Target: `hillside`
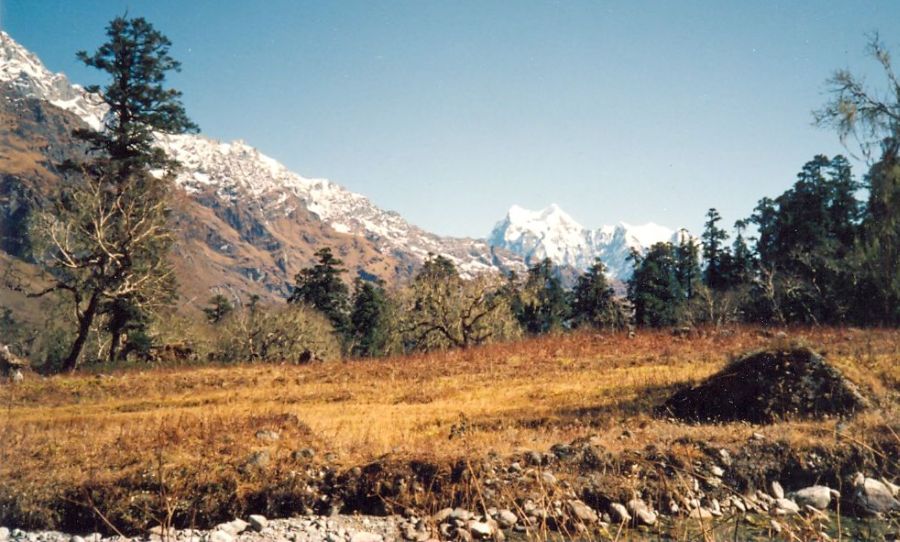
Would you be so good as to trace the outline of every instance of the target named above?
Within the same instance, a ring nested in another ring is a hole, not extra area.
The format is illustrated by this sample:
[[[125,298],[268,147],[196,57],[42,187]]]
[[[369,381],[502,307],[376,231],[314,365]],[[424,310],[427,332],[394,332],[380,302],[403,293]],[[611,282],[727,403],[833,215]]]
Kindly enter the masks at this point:
[[[575,236],[566,233],[553,221],[543,223],[539,236],[515,236],[516,225],[508,222],[505,234],[496,229],[489,240],[443,237],[426,231],[329,180],[302,177],[243,141],[221,142],[202,135],[159,136],[158,145],[183,165],[176,179],[175,210],[179,241],[173,256],[179,275],[182,296],[190,304],[202,303],[214,292],[222,292],[239,300],[255,294],[272,301],[286,297],[295,271],[309,264],[316,249],[329,245],[345,262],[353,275],[375,276],[393,285],[407,277],[431,253],[447,256],[466,275],[509,270],[523,271],[525,265],[547,255],[571,274],[589,266],[595,257],[603,258],[614,278],[626,278],[631,269],[625,259],[632,246],[639,249],[672,234],[662,227],[652,239],[632,235],[636,229],[622,225],[590,232],[575,224]],[[37,57],[0,32],[0,112],[3,116],[0,128],[0,227],[6,252],[21,256],[23,223],[31,209],[58,179],[53,164],[83,152],[69,134],[73,128],[86,126],[95,129],[102,127],[105,105],[61,74],[50,73]]]

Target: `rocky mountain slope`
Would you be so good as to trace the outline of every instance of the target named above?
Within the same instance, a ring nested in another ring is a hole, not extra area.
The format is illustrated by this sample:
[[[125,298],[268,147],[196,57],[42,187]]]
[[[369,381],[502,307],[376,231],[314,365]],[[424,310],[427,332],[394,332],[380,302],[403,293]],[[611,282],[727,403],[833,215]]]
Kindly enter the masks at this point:
[[[397,213],[381,209],[366,198],[328,180],[302,177],[243,141],[222,142],[200,135],[159,135],[158,144],[183,165],[176,179],[175,211],[180,238],[174,256],[185,299],[201,304],[216,290],[244,299],[252,293],[273,300],[287,295],[294,273],[312,261],[314,251],[326,245],[336,251],[355,275],[379,277],[393,284],[406,277],[432,252],[452,259],[465,274],[524,269],[524,265],[546,256],[570,270],[584,269],[600,256],[614,278],[626,278],[631,270],[626,258],[630,249],[673,237],[673,231],[654,225],[635,227],[624,224],[593,230],[585,229],[555,205],[537,213],[514,206],[487,240],[437,236],[411,224]],[[0,31],[0,113],[3,117],[0,127],[0,230],[6,251],[15,253],[29,208],[58,179],[52,164],[83,151],[69,134],[77,125],[102,129],[106,105],[61,74],[50,73],[37,57]]]
[[[314,251],[327,245],[340,255],[353,274],[378,277],[392,283],[410,275],[429,253],[443,254],[453,260],[464,273],[473,274],[517,265],[514,255],[490,248],[484,241],[436,236],[410,224],[396,213],[380,209],[369,200],[327,180],[301,177],[242,141],[223,143],[201,135],[160,135],[159,145],[183,164],[176,181],[179,190],[174,197],[180,239],[174,254],[185,298],[203,303],[213,290],[229,292],[242,299],[253,293],[273,300],[287,294],[295,272],[312,261]],[[72,128],[83,125],[101,129],[106,109],[100,100],[63,76],[46,70],[40,60],[5,33],[0,33],[0,98],[5,106],[0,138],[3,150],[0,166],[6,198],[0,199],[0,227],[7,244],[21,238],[21,229],[34,196],[44,193],[57,177],[51,165],[82,151],[70,135]]]

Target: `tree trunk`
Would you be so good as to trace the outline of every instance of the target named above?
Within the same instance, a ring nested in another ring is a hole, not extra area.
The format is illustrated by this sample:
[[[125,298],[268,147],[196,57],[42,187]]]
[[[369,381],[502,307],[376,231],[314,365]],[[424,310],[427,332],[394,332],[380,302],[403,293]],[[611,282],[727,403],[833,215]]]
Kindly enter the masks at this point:
[[[109,353],[108,358],[108,362],[111,363],[115,362],[119,353],[119,349],[122,333],[117,329],[111,330],[111,339]]]
[[[68,356],[64,362],[62,369],[65,371],[74,372],[77,367],[81,352],[86,341],[94,318],[99,305],[99,294],[96,292],[92,293],[87,307],[79,318],[79,324],[78,333]]]

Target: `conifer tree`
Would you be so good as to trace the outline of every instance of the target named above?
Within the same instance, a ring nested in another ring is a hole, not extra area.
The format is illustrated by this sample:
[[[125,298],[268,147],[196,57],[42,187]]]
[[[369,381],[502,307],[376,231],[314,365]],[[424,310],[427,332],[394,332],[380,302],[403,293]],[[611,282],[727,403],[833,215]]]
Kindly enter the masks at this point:
[[[234,306],[228,298],[221,294],[215,294],[208,302],[209,306],[203,309],[203,311],[208,321],[213,324],[219,323],[226,319],[234,310]]]
[[[357,278],[354,283],[354,289],[350,319],[353,332],[352,353],[357,356],[366,357],[374,357],[386,355],[391,347],[392,319],[390,301],[381,281],[367,281]]]
[[[717,225],[721,220],[721,216],[715,208],[710,208],[706,215],[707,220],[704,225],[704,230],[701,237],[703,246],[703,255],[706,265],[704,273],[704,283],[713,290],[720,290],[727,286],[727,281],[726,277],[730,254],[725,243],[728,238],[728,233]]]
[[[697,287],[700,283],[702,274],[700,269],[699,254],[700,250],[695,240],[690,236],[686,230],[682,230],[680,234],[679,244],[675,247],[676,268],[676,272],[681,289],[686,299],[692,299],[695,295]]]
[[[734,225],[735,233],[735,237],[732,247],[731,265],[728,271],[728,282],[730,287],[733,287],[748,283],[752,280],[754,265],[754,259],[753,254],[744,236],[744,232],[747,226],[747,221],[743,220],[737,220]]]
[[[334,256],[330,248],[326,247],[316,251],[315,255],[319,261],[311,267],[305,268],[296,274],[294,290],[289,298],[289,303],[305,303],[315,308],[324,314],[331,322],[336,332],[346,336],[349,331],[349,289],[340,276],[347,271],[342,267],[343,262]]]
[[[564,288],[553,264],[549,258],[545,258],[530,267],[517,305],[518,310],[517,317],[524,330],[531,334],[540,334],[562,329],[569,317],[569,309]]]
[[[644,256],[633,249],[630,259],[634,262],[634,272],[628,283],[628,298],[634,308],[635,324],[643,326],[659,327],[678,324],[686,298],[679,280],[674,248],[671,243],[655,243]]]
[[[116,353],[118,339],[127,328],[145,317],[141,315],[173,300],[176,283],[166,256],[172,241],[167,224],[168,210],[167,199],[175,165],[153,142],[154,133],[181,133],[197,130],[185,114],[178,91],[164,88],[166,74],[180,66],[169,54],[170,42],[145,19],[115,18],[107,28],[108,41],[94,53],[78,52],[79,59],[109,76],[108,85],[88,87],[88,91],[97,93],[109,108],[101,132],[79,128],[74,135],[87,143],[91,151],[85,161],[64,163],[65,179],[51,205],[37,216],[32,226],[36,260],[54,277],[52,287],[32,295],[43,295],[52,291],[69,295],[76,321],[76,335],[61,368],[72,371],[78,366],[83,348],[96,318],[110,312],[107,328],[113,335],[112,356]]]
[[[572,323],[573,327],[579,327],[586,326],[598,329],[605,328],[621,328],[624,324],[624,318],[618,304],[616,303],[613,290],[609,285],[605,275],[605,267],[598,257],[594,264],[586,272],[579,276],[571,294],[572,299],[571,303]]]

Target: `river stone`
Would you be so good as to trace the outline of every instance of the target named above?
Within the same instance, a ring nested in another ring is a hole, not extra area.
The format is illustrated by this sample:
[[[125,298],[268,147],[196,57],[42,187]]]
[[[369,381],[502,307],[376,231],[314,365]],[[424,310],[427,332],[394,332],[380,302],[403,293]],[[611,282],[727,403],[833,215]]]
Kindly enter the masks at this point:
[[[467,521],[473,518],[473,514],[467,510],[462,508],[454,508],[449,516],[451,519],[455,519],[463,521]]]
[[[582,523],[587,524],[597,523],[598,519],[598,514],[586,504],[580,500],[573,499],[566,502],[566,505],[570,515]]]
[[[257,532],[261,532],[268,525],[268,521],[266,517],[261,515],[251,515],[248,517],[250,526],[253,530]]]
[[[891,490],[887,485],[880,481],[872,478],[867,478],[858,473],[854,479],[855,490],[854,491],[854,503],[863,511],[869,514],[877,515],[887,513],[896,510],[900,510],[900,503],[894,498]]]
[[[207,534],[205,538],[207,542],[234,542],[234,536],[227,532],[222,530],[217,529]]]
[[[825,486],[816,485],[800,489],[791,495],[794,501],[801,506],[808,505],[819,510],[826,510],[830,504],[833,490]]]
[[[248,523],[241,519],[237,518],[229,522],[226,522],[218,525],[215,529],[223,531],[232,535],[236,535],[241,533],[249,527],[249,523]]]
[[[432,516],[434,522],[439,524],[444,522],[449,519],[452,515],[455,509],[447,507],[439,511]]]
[[[771,512],[775,515],[791,515],[799,513],[800,509],[797,503],[789,499],[783,498],[777,498]]]
[[[784,489],[778,481],[773,480],[770,485],[771,493],[770,491],[771,496],[777,499],[784,499],[785,495]]]
[[[6,527],[0,527],[0,542],[2,542],[8,540],[10,536],[10,530]]]
[[[497,516],[497,521],[501,528],[509,528],[515,525],[518,521],[517,515],[508,509],[500,510]]]
[[[469,521],[467,525],[468,530],[475,539],[486,540],[492,538],[493,532],[494,532],[490,524],[486,522],[474,521]]]
[[[617,523],[627,523],[631,522],[632,518],[626,507],[620,503],[614,502],[609,504],[609,513],[613,521]]]
[[[882,478],[881,481],[884,485],[888,487],[892,494],[895,498],[900,496],[900,486],[896,485],[884,478]]]

